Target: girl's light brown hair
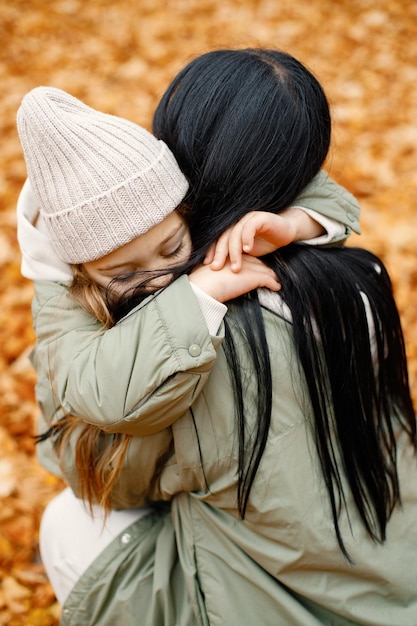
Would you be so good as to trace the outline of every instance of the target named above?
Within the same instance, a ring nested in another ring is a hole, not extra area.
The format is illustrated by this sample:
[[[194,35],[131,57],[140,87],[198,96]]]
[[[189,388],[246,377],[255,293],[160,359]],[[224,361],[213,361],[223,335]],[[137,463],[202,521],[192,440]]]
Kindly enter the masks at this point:
[[[132,436],[124,434],[116,433],[111,436],[96,426],[85,422],[73,415],[67,415],[53,427],[53,438],[56,452],[58,456],[63,455],[67,446],[74,446],[75,466],[78,477],[78,496],[88,503],[91,512],[93,503],[99,504],[107,513],[111,508],[111,496],[113,488],[123,467],[123,462]],[[90,277],[81,264],[73,267],[73,279],[70,289],[71,295],[76,299],[80,306],[96,318],[107,329],[111,328],[115,322],[107,306],[105,293]]]

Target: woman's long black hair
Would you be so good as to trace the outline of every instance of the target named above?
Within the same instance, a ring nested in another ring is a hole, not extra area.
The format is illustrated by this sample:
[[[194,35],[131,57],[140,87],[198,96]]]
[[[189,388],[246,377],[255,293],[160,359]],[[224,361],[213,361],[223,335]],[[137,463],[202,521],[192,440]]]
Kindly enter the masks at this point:
[[[347,499],[341,476],[345,476],[362,520],[370,536],[376,541],[385,540],[386,526],[395,505],[401,500],[396,461],[396,428],[402,427],[416,447],[415,418],[409,391],[405,350],[400,322],[388,276],[381,262],[367,251],[349,248],[317,249],[307,246],[291,245],[264,258],[276,272],[282,284],[281,296],[291,311],[295,346],[309,392],[314,418],[312,426],[324,479],[327,487],[337,539],[344,554],[348,557],[339,528],[339,514]],[[329,150],[331,127],[327,99],[318,81],[302,64],[288,54],[274,50],[218,50],[198,57],[179,73],[162,98],[154,117],[154,133],[169,145],[190,183],[187,199],[194,254],[186,270],[202,260],[208,248],[224,230],[252,210],[267,210],[277,213],[288,207],[321,168]],[[273,380],[261,307],[255,291],[232,305],[240,331],[245,337],[257,382],[257,433],[246,433],[244,383],[234,342],[235,331],[226,318],[226,336],[224,347],[234,387],[239,448],[238,507],[244,518],[250,493],[266,445],[271,419]]]
[[[378,542],[386,538],[386,526],[395,505],[401,501],[397,465],[397,438],[402,429],[416,448],[416,432],[415,415],[410,394],[405,348],[400,319],[393,295],[390,278],[382,262],[370,252],[357,248],[334,248],[322,250],[293,245],[271,259],[271,265],[280,277],[284,277],[281,295],[291,311],[296,350],[307,384],[314,417],[313,430],[322,470],[329,495],[335,528],[339,544],[346,555],[338,523],[339,512],[346,501],[342,477],[345,476],[360,516],[370,536]]]

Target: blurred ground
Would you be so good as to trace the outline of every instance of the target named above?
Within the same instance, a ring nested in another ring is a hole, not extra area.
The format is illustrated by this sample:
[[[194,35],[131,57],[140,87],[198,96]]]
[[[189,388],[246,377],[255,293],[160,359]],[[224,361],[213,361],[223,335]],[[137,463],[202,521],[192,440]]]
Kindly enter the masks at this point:
[[[52,495],[62,488],[58,481],[45,473],[36,463],[32,438],[36,409],[33,397],[34,377],[26,356],[33,340],[30,311],[32,285],[20,277],[15,227],[15,202],[26,174],[15,128],[15,114],[22,96],[31,88],[44,83],[62,88],[97,108],[127,117],[150,128],[151,116],[160,95],[176,72],[191,58],[211,48],[254,45],[280,47],[295,55],[316,73],[326,90],[333,108],[334,128],[333,149],[327,167],[332,176],[358,196],[362,207],[362,236],[353,238],[354,243],[368,247],[382,257],[391,273],[406,335],[413,395],[417,401],[417,214],[414,207],[417,196],[417,4],[410,0],[299,0],[125,0],[0,0],[0,126],[1,130],[0,169],[0,626],[52,626],[57,624],[59,610],[38,558],[37,532],[41,511]]]

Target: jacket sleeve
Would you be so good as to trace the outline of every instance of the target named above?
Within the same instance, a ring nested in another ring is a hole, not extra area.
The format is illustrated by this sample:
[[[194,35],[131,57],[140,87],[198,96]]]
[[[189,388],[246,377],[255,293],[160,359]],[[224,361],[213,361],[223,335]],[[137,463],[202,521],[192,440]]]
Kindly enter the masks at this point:
[[[155,491],[155,479],[161,470],[161,464],[170,466],[174,463],[175,457],[172,452],[172,431],[170,427],[161,432],[145,437],[131,437],[120,473],[111,491],[111,508],[115,510],[145,506],[155,502],[155,495],[160,502],[159,490]],[[60,454],[59,463],[62,476],[77,497],[81,498],[79,475],[75,465],[75,448],[78,435],[75,431],[71,440]],[[102,443],[110,445],[112,437],[110,433],[105,435],[107,441]]]
[[[161,493],[157,487],[158,483],[155,478],[161,470],[162,464],[175,467],[175,457],[172,450],[172,428],[167,428],[162,431],[146,437],[131,437],[120,473],[111,492],[111,509],[122,509],[148,505],[156,499],[161,500]],[[75,460],[78,434],[77,429],[58,457],[51,438],[42,441],[36,445],[37,456],[40,463],[46,470],[63,479],[71,488],[76,496],[81,498],[79,476]],[[113,437],[112,433],[105,433],[100,445],[111,445]],[[43,432],[48,428],[40,419],[39,431]],[[170,495],[164,497],[170,500]]]
[[[216,360],[216,354],[223,337],[210,335],[198,304],[187,277],[183,276],[157,295],[150,297],[113,328],[104,331],[97,320],[83,310],[70,296],[65,285],[43,281],[36,282],[33,314],[37,343],[31,359],[38,376],[36,393],[44,419],[50,425],[68,412],[109,432],[117,432],[140,436],[147,436],[161,431],[169,426],[186,411],[201,391]]]
[[[356,198],[344,188],[331,179],[329,175],[322,169],[302,191],[296,199],[292,206],[302,207],[323,215],[336,221],[345,226],[340,235],[335,236],[325,245],[340,245],[349,237],[352,231],[361,234],[359,222],[360,208]]]

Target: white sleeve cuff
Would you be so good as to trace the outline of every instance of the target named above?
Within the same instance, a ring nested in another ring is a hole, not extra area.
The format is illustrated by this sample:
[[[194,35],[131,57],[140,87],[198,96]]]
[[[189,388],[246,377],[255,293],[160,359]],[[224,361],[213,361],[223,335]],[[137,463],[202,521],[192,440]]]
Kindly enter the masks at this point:
[[[190,284],[206,322],[210,335],[216,335],[227,311],[227,306],[213,298],[192,282],[190,280]]]
[[[339,222],[331,218],[325,216],[311,209],[300,206],[293,206],[290,208],[296,208],[301,210],[308,214],[313,219],[321,225],[327,232],[315,238],[313,238],[296,242],[311,245],[321,245],[331,243],[334,239],[338,239],[345,234],[345,226]]]

